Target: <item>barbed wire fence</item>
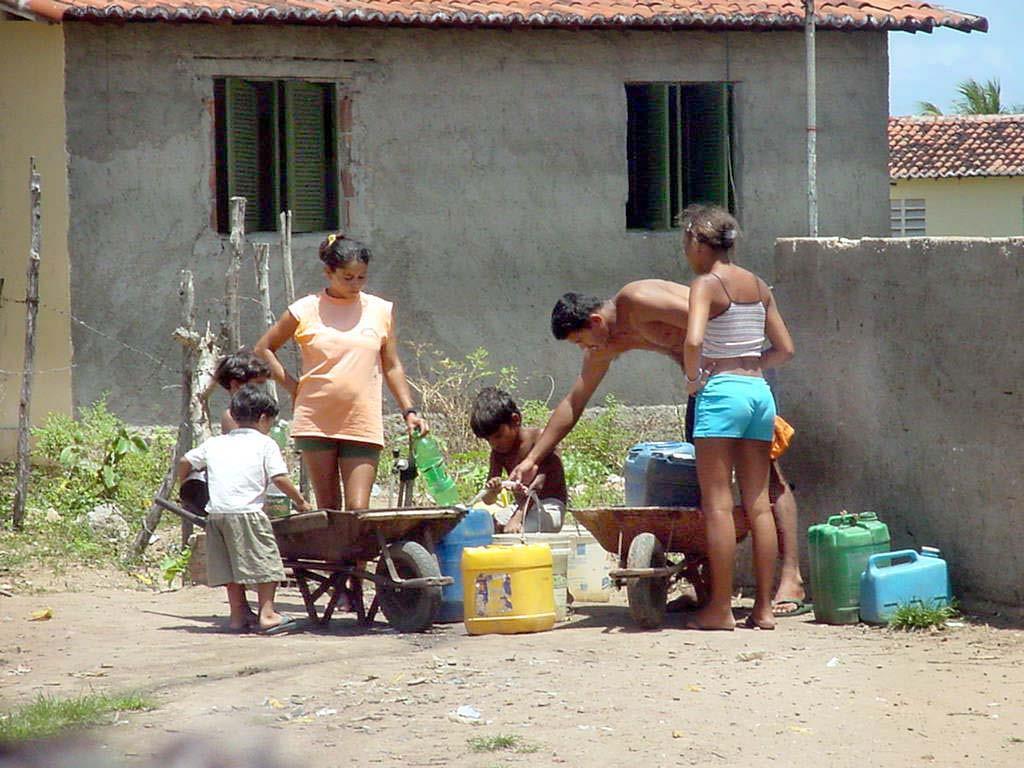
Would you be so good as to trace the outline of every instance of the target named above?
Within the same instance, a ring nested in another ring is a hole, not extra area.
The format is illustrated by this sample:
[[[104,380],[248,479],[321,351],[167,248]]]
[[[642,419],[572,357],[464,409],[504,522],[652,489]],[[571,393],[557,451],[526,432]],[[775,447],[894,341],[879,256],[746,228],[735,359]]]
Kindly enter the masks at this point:
[[[124,354],[137,361],[139,375],[130,377],[118,390],[123,402],[155,392],[182,391],[187,380],[199,382],[194,370],[186,377],[181,352],[181,327],[170,334],[162,350],[147,349],[130,336],[109,328],[93,317],[84,319],[69,308],[57,306],[27,290],[24,297],[10,296],[10,283],[4,291],[4,280],[0,277],[0,338],[13,338],[16,334],[13,321],[18,316],[17,309],[23,307],[26,316],[34,310],[42,314],[47,333],[52,333],[53,318],[58,317],[71,328],[74,351],[70,364],[39,368],[34,366],[28,356],[27,342],[25,365],[0,367],[0,409],[6,413],[11,404],[8,397],[17,397],[19,379],[29,384],[42,377],[75,375],[76,371],[95,370],[99,357],[108,362]],[[214,337],[219,350],[232,351],[241,346],[241,307],[247,307],[245,327],[257,330],[257,339],[271,320],[267,291],[260,282],[267,279],[267,254],[269,246],[247,241],[244,228],[245,198],[236,197],[231,199],[232,229],[224,295],[198,301],[207,328],[218,327]],[[182,393],[183,406],[178,425],[179,436],[172,456],[168,456],[170,467],[156,495],[168,495],[174,486],[174,468],[177,460],[203,432],[197,430],[184,404],[189,399]],[[287,272],[291,267],[291,211],[282,212],[277,268],[283,268],[284,284],[289,302],[294,300],[294,277]],[[40,418],[30,419],[23,392],[21,409],[27,412],[16,427],[6,426],[8,430],[17,429],[19,449],[16,458],[16,475],[29,466],[28,440],[32,422],[40,423]],[[160,517],[159,507],[154,504],[147,514],[136,541],[135,551],[140,554],[149,543]],[[14,506],[10,514],[11,524],[17,530],[22,524],[28,481],[17,483]],[[245,256],[251,259],[254,289],[261,295],[250,295],[239,290],[239,278]],[[208,372],[201,395],[206,403],[215,387],[209,386],[210,376]],[[183,524],[183,543],[192,528]],[[95,344],[105,352],[101,355],[91,354]],[[38,254],[38,235],[33,240],[33,253]],[[0,514],[0,525],[7,515],[4,509]],[[249,315],[260,322],[248,323]],[[153,421],[166,423],[167,419],[158,418]],[[39,221],[33,221],[34,230],[39,227]]]

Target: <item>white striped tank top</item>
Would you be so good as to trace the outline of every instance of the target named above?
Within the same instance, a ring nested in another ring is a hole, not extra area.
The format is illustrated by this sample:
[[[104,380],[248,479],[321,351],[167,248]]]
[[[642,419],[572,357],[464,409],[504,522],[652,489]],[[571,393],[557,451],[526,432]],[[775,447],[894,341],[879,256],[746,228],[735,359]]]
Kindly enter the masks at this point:
[[[760,357],[764,346],[766,310],[763,301],[759,299],[753,302],[737,302],[733,300],[721,278],[717,274],[711,273],[714,277],[718,278],[730,302],[728,309],[708,320],[703,343],[702,354],[705,358],[716,359],[739,357]]]

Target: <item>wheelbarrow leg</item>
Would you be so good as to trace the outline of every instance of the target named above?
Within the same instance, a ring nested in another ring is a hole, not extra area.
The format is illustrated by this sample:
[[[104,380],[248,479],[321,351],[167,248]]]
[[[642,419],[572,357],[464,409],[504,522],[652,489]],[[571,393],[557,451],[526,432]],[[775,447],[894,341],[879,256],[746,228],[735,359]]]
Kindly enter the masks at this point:
[[[295,578],[307,612],[307,615],[311,621],[318,623],[322,623],[316,611],[315,601],[309,589],[308,580],[310,573],[304,569],[293,568],[293,575]]]
[[[365,615],[365,624],[369,625],[373,623],[380,608],[380,596],[379,592],[375,592],[374,598],[371,602],[370,606]]]

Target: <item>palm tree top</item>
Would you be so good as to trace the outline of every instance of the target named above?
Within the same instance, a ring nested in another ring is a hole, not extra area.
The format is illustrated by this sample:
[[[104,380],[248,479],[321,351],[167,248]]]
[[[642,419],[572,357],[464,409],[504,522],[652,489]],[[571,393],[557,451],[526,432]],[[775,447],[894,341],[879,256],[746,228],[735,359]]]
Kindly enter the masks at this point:
[[[988,115],[1024,113],[1024,105],[1015,105],[1011,107],[1002,103],[1000,82],[998,78],[992,78],[983,83],[971,78],[959,82],[956,92],[961,96],[953,102],[954,115]],[[932,102],[920,101],[918,105],[919,114],[927,116],[941,116],[944,112]]]

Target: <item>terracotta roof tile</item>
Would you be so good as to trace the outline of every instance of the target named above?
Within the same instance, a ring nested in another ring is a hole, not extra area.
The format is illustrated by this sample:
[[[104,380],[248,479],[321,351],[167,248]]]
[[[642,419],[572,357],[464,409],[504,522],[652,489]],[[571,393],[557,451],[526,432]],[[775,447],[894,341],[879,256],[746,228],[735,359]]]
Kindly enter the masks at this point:
[[[89,19],[192,21],[219,21],[447,26],[632,27],[779,29],[799,27],[804,21],[804,0],[289,0],[0,0],[0,7],[22,15],[31,15],[55,21]],[[966,31],[987,31],[986,18],[947,9],[934,3],[920,0],[818,1],[819,28],[926,31],[942,25]]]
[[[1024,176],[1024,114],[1010,115],[911,117],[891,117],[888,124],[890,177],[897,179],[970,177],[985,176]]]

